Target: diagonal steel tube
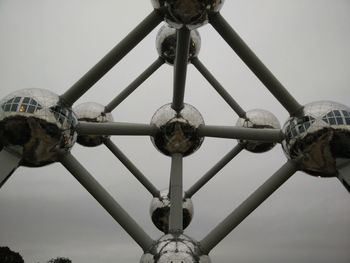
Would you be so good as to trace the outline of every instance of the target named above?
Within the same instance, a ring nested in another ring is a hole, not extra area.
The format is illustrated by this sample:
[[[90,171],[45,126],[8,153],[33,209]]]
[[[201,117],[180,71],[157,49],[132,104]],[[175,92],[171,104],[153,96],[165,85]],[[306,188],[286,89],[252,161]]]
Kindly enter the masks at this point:
[[[183,231],[183,173],[182,175],[183,156],[180,154],[174,154],[172,157],[171,170],[169,195],[170,193],[170,204],[169,227],[169,233],[176,234],[181,234]]]
[[[232,126],[223,126],[205,125],[201,125],[197,131],[199,136],[203,136],[223,138],[227,138],[245,140],[265,141],[268,142],[281,142],[284,137],[283,132],[279,129],[252,128],[248,128]]]
[[[17,153],[13,151],[7,149],[3,149],[1,150],[0,151],[0,188],[4,185],[18,167],[20,163],[21,160],[21,156]]]
[[[152,245],[154,241],[148,235],[134,220],[114,199],[98,182],[75,158],[74,156],[69,153],[60,156],[60,162],[101,205],[120,225],[140,246],[146,252]]]
[[[339,173],[337,177],[338,177],[339,180],[350,194],[350,160],[348,159],[342,159],[338,158],[337,161],[337,168]]]
[[[105,112],[111,112],[133,92],[148,78],[158,69],[164,64],[164,60],[160,57],[153,63],[127,87],[116,97],[105,107]]]
[[[203,77],[207,79],[207,80],[219,94],[226,102],[237,114],[240,118],[245,118],[246,113],[240,106],[232,97],[222,86],[215,78],[211,73],[197,57],[196,57],[191,60],[191,62],[203,76]]]
[[[70,106],[76,101],[96,83],[100,79],[114,66],[146,36],[163,20],[163,15],[158,11],[155,10],[151,13],[134,29],[106,55],[94,66],[82,77],[70,88],[63,94],[62,94],[60,98],[63,103]]]
[[[177,34],[176,55],[174,65],[174,74],[173,91],[173,95],[172,108],[178,112],[182,110],[184,101],[184,97],[186,81],[187,70],[190,41],[190,31],[185,25],[183,27],[177,30]]]
[[[215,29],[251,70],[267,88],[289,113],[292,116],[297,115],[302,108],[302,107],[295,99],[279,81],[271,72],[260,60],[240,37],[229,24],[219,13],[218,13],[210,17],[210,23]]]
[[[152,195],[154,197],[159,197],[159,191],[147,178],[127,157],[109,138],[108,138],[104,140],[104,142],[105,146],[121,161],[124,165],[135,177]]]
[[[76,131],[80,134],[99,135],[145,135],[154,136],[157,131],[157,127],[153,125],[147,124],[122,123],[117,122],[105,123],[80,122],[79,122],[76,127]]]
[[[218,244],[235,228],[250,214],[261,204],[275,191],[285,182],[296,172],[298,168],[297,163],[292,161],[288,161],[277,171],[262,185],[252,194],[239,206],[207,235],[200,242],[201,249],[204,254],[207,254]]]
[[[224,167],[235,157],[244,149],[244,143],[239,143],[209,170],[191,187],[185,192],[185,196],[186,198],[190,198],[198,191],[207,183]]]

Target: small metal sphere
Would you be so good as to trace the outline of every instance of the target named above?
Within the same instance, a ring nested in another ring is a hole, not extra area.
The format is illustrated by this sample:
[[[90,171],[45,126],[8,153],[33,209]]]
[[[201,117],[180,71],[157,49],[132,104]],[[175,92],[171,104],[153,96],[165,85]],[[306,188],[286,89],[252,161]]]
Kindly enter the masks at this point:
[[[171,107],[171,104],[166,104],[156,111],[151,120],[151,124],[152,124],[159,128],[159,132],[150,139],[157,149],[164,154],[170,156],[176,153],[180,153],[184,156],[188,156],[197,150],[201,145],[204,139],[197,134],[197,129],[200,125],[204,125],[204,121],[198,110],[189,104],[184,104],[184,108],[178,113]]]
[[[79,121],[91,122],[98,123],[113,122],[113,118],[111,113],[104,113],[105,108],[103,105],[93,102],[87,102],[74,107],[74,111]],[[104,139],[110,136],[90,135],[78,135],[77,142],[83,146],[92,147],[98,146],[102,144]]]
[[[179,28],[185,25],[190,29],[193,29],[201,26],[208,22],[208,18],[211,13],[215,13],[220,11],[225,0],[151,0],[152,4],[155,9],[165,9],[166,13],[165,18],[168,23],[174,27]]]
[[[327,101],[320,101],[305,105],[301,114],[296,117],[292,117],[288,119],[283,128],[285,139],[282,143],[283,150],[289,159],[302,161],[300,169],[311,175],[326,177],[338,176],[338,172],[336,167],[338,158],[346,159],[350,159],[350,108],[344,105],[335,102]]]
[[[168,233],[169,229],[169,223],[170,205],[171,205],[169,197],[169,193],[168,189],[160,192],[160,197],[154,197],[151,202],[150,209],[150,213],[152,221],[157,228],[164,233]],[[190,223],[193,217],[193,210],[194,212],[192,200],[189,198],[183,198],[183,229],[185,229]]]
[[[198,242],[191,238],[185,235],[176,235],[168,234],[161,237],[153,246],[150,250],[145,252],[141,258],[140,263],[211,263],[210,257],[207,255],[203,255],[200,249]]]
[[[20,164],[24,166],[37,167],[52,163],[58,160],[59,153],[63,151],[69,151],[74,144],[76,140],[77,135],[75,131],[77,120],[71,108],[60,104],[58,95],[46,90],[38,89],[24,89],[10,94],[0,101],[0,145],[18,153],[22,158]]]
[[[281,127],[279,122],[277,118],[273,114],[268,111],[260,109],[254,109],[246,112],[246,118],[239,118],[236,125],[239,127],[252,128],[267,128],[280,129]],[[277,143],[269,142],[265,142],[248,140],[241,140],[239,141],[245,143],[245,149],[251,152],[260,153],[268,151],[274,147]]]
[[[156,46],[159,56],[163,58],[168,64],[173,65],[175,61],[177,37],[176,29],[167,25],[163,25],[158,32],[156,39]],[[190,60],[195,57],[197,57],[200,49],[201,43],[201,39],[198,30],[192,30],[190,34],[190,38],[189,59]]]

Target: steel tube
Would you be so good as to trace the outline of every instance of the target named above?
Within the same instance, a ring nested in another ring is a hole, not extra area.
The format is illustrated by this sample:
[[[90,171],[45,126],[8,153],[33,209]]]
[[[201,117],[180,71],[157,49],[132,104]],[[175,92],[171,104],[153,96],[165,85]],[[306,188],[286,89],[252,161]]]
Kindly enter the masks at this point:
[[[199,59],[195,57],[191,61],[192,63],[203,76],[203,77],[207,79],[207,80],[219,94],[226,102],[237,114],[240,118],[245,118],[246,113],[240,106],[232,97],[223,87],[215,78],[211,73],[202,63]]]
[[[20,157],[19,154],[7,149],[4,149],[0,150],[0,188],[5,184],[14,172],[18,167],[20,163],[21,159],[21,155]]]
[[[244,145],[243,143],[239,143],[209,170],[191,187],[185,192],[185,196],[186,198],[190,198],[198,191],[207,183],[224,167],[235,157],[244,149]]]
[[[81,78],[69,89],[63,94],[62,94],[60,98],[63,103],[70,106],[82,96],[86,92],[99,80],[128,53],[146,36],[163,20],[163,15],[158,11],[154,10],[134,29],[106,55]]]
[[[302,107],[295,99],[279,81],[271,72],[260,60],[240,37],[229,24],[219,13],[218,13],[210,17],[210,21],[209,21],[214,28],[223,38],[228,44],[267,88],[289,113],[292,116],[297,115],[302,108]]]
[[[61,156],[60,161],[65,168],[76,178],[79,182],[100,204],[140,246],[146,252],[152,245],[154,241],[148,235],[134,220],[113,198],[97,181],[75,158],[74,156],[69,153]]]
[[[172,108],[178,112],[182,110],[184,101],[184,95],[185,91],[186,79],[188,59],[190,40],[190,31],[187,27],[183,26],[183,27],[177,30],[177,38],[176,55],[174,65],[174,74],[173,91],[173,95]]]
[[[288,161],[276,172],[262,185],[252,194],[239,206],[228,216],[207,235],[200,242],[201,249],[204,254],[207,254],[220,242],[236,227],[251,213],[271,195],[275,191],[294,174],[297,170],[297,164],[292,161]]]
[[[212,137],[225,138],[245,140],[265,141],[268,142],[280,142],[283,140],[284,136],[280,129],[256,128],[247,128],[231,126],[219,126],[207,125],[203,125],[198,128],[197,132],[198,132],[199,136],[205,136]]]
[[[104,140],[105,147],[106,146],[123,164],[135,177],[152,195],[154,197],[159,197],[159,191],[147,178],[127,157],[109,138],[108,138]]]
[[[183,156],[180,154],[174,154],[172,157],[171,170],[169,195],[170,193],[170,205],[169,228],[169,233],[176,234],[181,234],[183,231],[183,181],[182,168]]]
[[[147,79],[158,69],[164,64],[164,60],[160,57],[153,63],[140,75],[116,97],[105,107],[105,112],[111,112],[133,92]]]
[[[76,131],[80,134],[99,135],[143,135],[150,136],[154,135],[157,131],[157,127],[153,125],[145,124],[123,123],[114,122],[108,123],[101,123],[83,122],[79,122],[76,127]]]

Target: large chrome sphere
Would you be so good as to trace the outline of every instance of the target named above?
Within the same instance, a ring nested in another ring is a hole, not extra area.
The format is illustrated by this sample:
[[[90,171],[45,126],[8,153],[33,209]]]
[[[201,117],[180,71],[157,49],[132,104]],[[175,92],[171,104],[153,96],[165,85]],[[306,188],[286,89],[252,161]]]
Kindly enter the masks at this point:
[[[338,172],[336,166],[337,158],[350,159],[350,108],[344,105],[335,102],[327,101],[321,101],[308,104],[304,106],[302,114],[297,117],[292,117],[288,119],[284,126],[283,131],[285,135],[285,139],[282,144],[285,153],[289,159],[301,159],[301,169],[309,174],[317,176],[328,177],[337,176]]]
[[[168,64],[173,65],[175,60],[176,51],[177,39],[176,29],[171,27],[167,25],[163,25],[160,29],[157,35],[156,40],[156,45],[159,56],[163,58]],[[199,34],[197,30],[191,30],[190,37],[189,60],[193,58],[198,56],[201,44],[201,39]]]
[[[156,9],[164,8],[166,11],[165,20],[171,25],[177,28],[182,27],[182,25],[185,25],[191,29],[193,29],[203,25],[203,24],[207,23],[209,14],[212,13],[219,12],[225,0],[151,0],[153,7]]]
[[[269,128],[280,129],[281,127],[279,122],[277,118],[273,114],[268,111],[260,109],[254,109],[246,112],[246,118],[239,118],[236,125],[239,127],[252,128]],[[243,141],[242,140],[239,142],[245,142],[246,144],[245,149],[251,152],[258,153],[265,152],[273,148],[277,144],[271,142],[251,141],[253,140]]]
[[[200,147],[204,139],[203,137],[198,136],[197,129],[199,126],[204,124],[204,120],[198,110],[189,104],[184,104],[184,108],[178,113],[171,107],[171,104],[166,104],[156,111],[151,120],[151,124],[155,125],[159,128],[159,132],[153,137],[151,137],[152,142],[157,149],[164,154],[170,156],[175,153],[180,153],[184,156],[190,155]]]
[[[58,160],[58,154],[62,151],[69,151],[75,142],[76,138],[75,125],[77,124],[77,120],[74,114],[70,108],[60,104],[58,95],[46,90],[38,89],[25,89],[10,94],[0,101],[0,145],[8,148],[18,153],[22,156],[21,165],[34,167],[41,166],[54,162]]]
[[[150,207],[150,213],[152,221],[157,228],[164,233],[168,233],[169,227],[169,223],[170,205],[171,205],[169,197],[169,190],[165,190],[160,192],[160,197],[156,197],[152,199]],[[183,198],[183,229],[185,229],[190,223],[193,217],[193,204],[191,198]]]
[[[79,121],[91,122],[98,123],[113,122],[113,118],[111,113],[104,113],[105,108],[103,105],[93,102],[88,102],[79,105],[74,108],[74,111]],[[102,144],[104,139],[109,136],[91,135],[78,135],[77,142],[84,146],[90,147],[94,147]]]
[[[185,235],[177,235],[167,234],[160,238],[151,249],[144,254],[141,259],[139,263],[211,263],[209,256],[203,255],[199,247],[198,242],[189,237]]]

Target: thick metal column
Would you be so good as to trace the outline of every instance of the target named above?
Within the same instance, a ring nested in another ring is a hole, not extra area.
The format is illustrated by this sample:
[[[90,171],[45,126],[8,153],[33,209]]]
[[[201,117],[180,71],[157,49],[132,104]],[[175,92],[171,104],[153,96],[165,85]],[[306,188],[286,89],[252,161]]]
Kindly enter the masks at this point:
[[[111,112],[133,92],[148,78],[161,66],[164,64],[164,60],[160,57],[153,63],[127,87],[116,97],[105,107],[105,112]]]
[[[215,29],[231,47],[244,62],[251,70],[260,80],[289,113],[292,116],[296,115],[303,108],[271,72],[260,60],[240,37],[229,24],[219,13],[218,13],[210,17],[210,22]]]
[[[239,143],[209,170],[191,187],[185,192],[185,197],[190,198],[198,191],[208,182],[224,167],[236,156],[244,149],[244,145],[243,143]]]
[[[2,149],[0,152],[0,188],[3,186],[17,168],[18,167],[21,160],[21,158],[18,154],[10,152],[6,149]]]
[[[146,36],[163,20],[163,15],[159,13],[160,12],[155,10],[150,14],[118,44],[105,56],[80,79],[68,90],[60,97],[61,101],[70,107],[76,101],[98,81],[130,51]]]
[[[263,184],[229,215],[206,236],[200,242],[201,248],[203,253],[207,254],[220,242],[236,227],[251,213],[271,195],[275,191],[297,171],[297,164],[292,161],[288,161]]]
[[[187,70],[190,41],[190,32],[187,27],[183,26],[183,27],[177,30],[177,38],[176,55],[174,65],[174,76],[173,91],[173,95],[172,108],[178,112],[182,110],[184,101],[184,97],[186,81]]]
[[[178,234],[183,233],[183,179],[182,170],[183,156],[180,154],[174,154],[172,157],[171,170],[169,195],[170,193],[170,205],[169,228],[169,233]]]
[[[152,195],[154,197],[159,197],[159,191],[147,178],[127,157],[109,138],[108,138],[104,140],[104,143],[109,150],[121,161],[124,165],[135,177]]]
[[[83,122],[79,122],[76,129],[79,134],[100,135],[146,135],[153,136],[157,131],[157,127],[153,125],[145,124],[123,123],[114,122],[110,123],[101,123]]]
[[[199,136],[203,136],[223,138],[227,138],[245,140],[251,140],[271,142],[280,142],[283,140],[284,136],[281,130],[277,129],[271,129],[247,128],[231,126],[219,126],[207,125],[203,125],[198,128],[197,132],[198,132]]]
[[[74,156],[69,153],[61,156],[60,160],[63,165],[79,182],[100,204],[141,247],[146,252],[152,245],[154,241],[148,235],[134,220],[113,198],[96,180],[75,158]]]
[[[219,94],[226,102],[237,114],[239,117],[244,118],[246,113],[240,106],[232,97],[222,86],[215,78],[211,73],[202,63],[198,58],[193,58],[191,61],[192,63],[203,76],[203,77],[207,79],[207,80]]]

